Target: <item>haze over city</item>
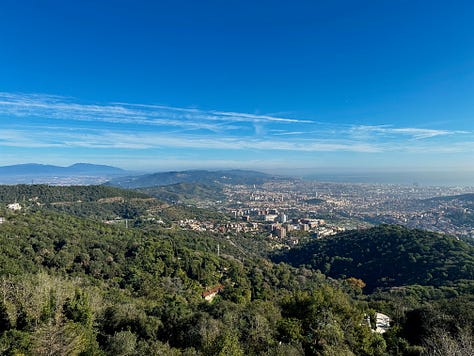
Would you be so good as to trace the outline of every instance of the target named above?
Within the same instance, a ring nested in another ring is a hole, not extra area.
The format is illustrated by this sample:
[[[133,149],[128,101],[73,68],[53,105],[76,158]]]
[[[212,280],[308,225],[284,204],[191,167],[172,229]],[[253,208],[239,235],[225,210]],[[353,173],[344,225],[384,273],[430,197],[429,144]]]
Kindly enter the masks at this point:
[[[347,177],[373,177],[385,173],[406,182],[428,179],[436,183],[468,184],[474,182],[474,99],[473,95],[474,57],[473,4],[469,1],[456,1],[449,4],[439,1],[333,1],[259,2],[239,1],[171,2],[131,1],[76,3],[57,1],[5,1],[0,6],[0,119],[0,166],[31,162],[66,166],[78,162],[108,164],[131,170],[150,171],[197,169],[241,168],[308,176],[343,174]]]

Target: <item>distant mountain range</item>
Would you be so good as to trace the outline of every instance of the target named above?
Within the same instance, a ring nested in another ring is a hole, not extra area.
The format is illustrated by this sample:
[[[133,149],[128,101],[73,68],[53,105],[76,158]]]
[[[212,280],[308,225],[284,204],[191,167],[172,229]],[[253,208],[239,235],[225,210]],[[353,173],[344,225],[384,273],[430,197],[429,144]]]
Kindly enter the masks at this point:
[[[66,167],[32,163],[28,164],[24,164],[5,166],[0,167],[0,183],[5,184],[30,183],[32,181],[39,183],[78,184],[91,184],[102,183],[113,177],[121,176],[130,174],[129,172],[119,168],[105,165],[99,165],[84,163],[77,163]]]
[[[134,189],[165,186],[183,183],[203,184],[209,187],[222,184],[252,184],[259,185],[269,181],[285,179],[283,178],[259,172],[246,170],[220,170],[216,171],[196,170],[161,172],[141,175],[135,175],[131,172],[113,166],[82,163],[77,163],[66,167],[31,163],[6,166],[0,167],[0,184],[12,184],[35,183],[69,185],[96,184],[105,184],[117,187]]]
[[[183,183],[198,183],[207,185],[220,184],[253,184],[258,185],[269,181],[285,179],[260,172],[244,170],[220,170],[216,171],[198,170],[188,170],[190,171],[170,172],[162,172],[137,176],[119,177],[112,180],[106,184],[124,188],[140,188],[162,186]]]

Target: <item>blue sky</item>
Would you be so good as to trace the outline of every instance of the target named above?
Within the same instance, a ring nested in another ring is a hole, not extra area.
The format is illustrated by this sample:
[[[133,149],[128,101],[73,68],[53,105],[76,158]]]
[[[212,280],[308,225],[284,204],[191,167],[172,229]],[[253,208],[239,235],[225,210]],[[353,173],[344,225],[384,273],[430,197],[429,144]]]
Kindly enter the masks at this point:
[[[256,1],[6,1],[0,3],[0,165],[32,162],[67,165],[77,162],[108,164],[135,170],[160,170],[198,168],[246,168],[285,172],[418,170],[433,171],[474,171],[474,5],[472,1]]]

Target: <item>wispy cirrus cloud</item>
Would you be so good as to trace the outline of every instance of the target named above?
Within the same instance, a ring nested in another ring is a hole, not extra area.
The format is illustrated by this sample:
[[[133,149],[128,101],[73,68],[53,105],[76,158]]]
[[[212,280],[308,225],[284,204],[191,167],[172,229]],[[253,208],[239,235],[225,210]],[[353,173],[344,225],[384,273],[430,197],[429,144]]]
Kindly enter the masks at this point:
[[[0,93],[0,114],[17,117],[44,118],[77,121],[85,121],[104,122],[116,124],[133,124],[155,126],[177,127],[185,129],[207,129],[213,131],[221,131],[227,129],[237,129],[241,128],[232,124],[239,123],[311,123],[310,121],[244,113],[204,110],[173,107],[169,106],[120,103],[97,105],[75,103],[68,98],[48,95]]]
[[[358,133],[373,134],[387,136],[398,136],[402,135],[410,137],[416,139],[424,139],[439,136],[451,135],[460,134],[466,134],[470,133],[466,131],[450,130],[429,129],[425,128],[412,128],[408,127],[400,128],[392,127],[387,125],[375,126],[370,126],[363,125],[359,126],[354,126],[351,131]]]
[[[356,142],[336,140],[316,140],[306,139],[295,141],[273,140],[267,140],[233,137],[209,137],[197,135],[184,135],[176,136],[158,133],[142,132],[137,132],[132,135],[124,132],[116,132],[97,130],[90,130],[86,132],[77,132],[73,130],[65,131],[60,128],[51,129],[44,132],[36,130],[1,130],[0,135],[0,145],[11,147],[67,147],[72,148],[76,147],[96,149],[123,149],[136,150],[157,149],[170,147],[175,148],[224,150],[234,151],[239,150],[288,151],[297,151],[306,152],[319,151],[323,152],[338,151],[373,152],[381,151],[377,146]]]
[[[457,138],[456,144],[449,149],[465,150],[471,147],[472,133],[465,131],[383,125],[340,124],[288,117],[235,112],[132,103],[84,104],[72,98],[51,95],[0,93],[0,147],[37,147],[141,150],[169,148],[184,149],[203,149],[219,151],[256,150],[260,151],[317,152],[355,152],[364,153],[429,151],[436,152],[440,150],[440,139]]]

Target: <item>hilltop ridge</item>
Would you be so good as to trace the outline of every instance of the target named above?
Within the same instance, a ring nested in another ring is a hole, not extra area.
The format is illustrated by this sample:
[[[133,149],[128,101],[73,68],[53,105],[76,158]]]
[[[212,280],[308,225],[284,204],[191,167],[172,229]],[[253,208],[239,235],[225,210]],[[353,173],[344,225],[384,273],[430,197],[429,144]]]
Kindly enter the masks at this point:
[[[215,171],[203,170],[195,170],[177,171],[161,172],[136,176],[119,177],[111,180],[106,184],[124,188],[144,188],[148,187],[169,185],[181,183],[200,183],[208,185],[216,184],[252,184],[259,185],[272,180],[284,178],[256,171],[233,169],[235,170],[219,170]]]
[[[467,243],[450,236],[416,229],[409,229],[401,226],[391,225],[381,225],[368,229],[359,231],[355,230],[341,233],[329,238],[315,240],[276,256],[273,260],[286,262],[296,266],[307,265],[320,270],[327,275],[336,278],[356,277],[362,279],[367,285],[367,292],[379,287],[390,287],[419,284],[420,285],[447,286],[462,280],[474,280],[474,247]]]

